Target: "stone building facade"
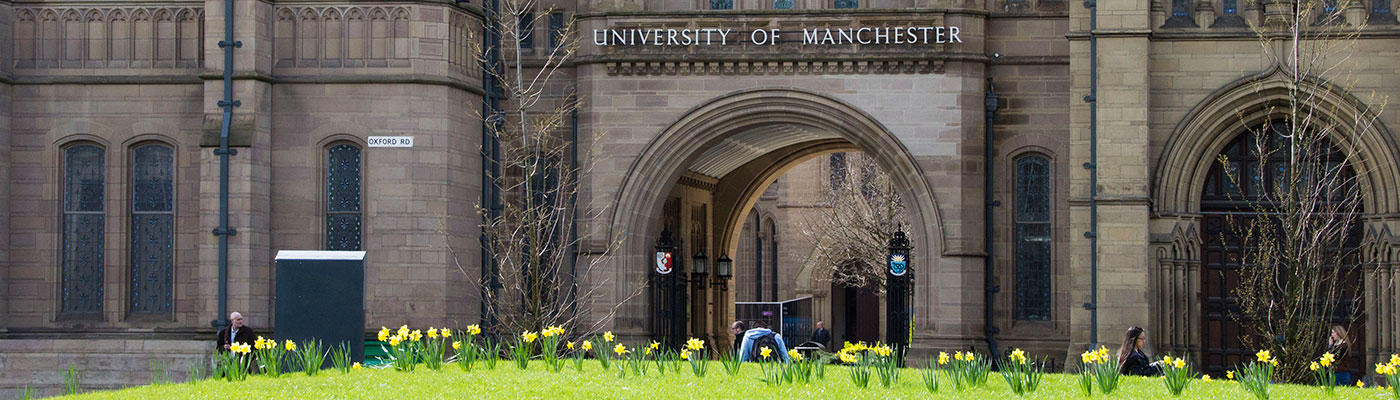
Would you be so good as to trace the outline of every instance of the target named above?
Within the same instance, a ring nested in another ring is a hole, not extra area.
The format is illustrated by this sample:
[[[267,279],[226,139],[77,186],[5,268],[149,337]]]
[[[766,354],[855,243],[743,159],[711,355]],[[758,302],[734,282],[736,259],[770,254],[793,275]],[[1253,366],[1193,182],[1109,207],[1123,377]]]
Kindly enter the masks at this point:
[[[656,303],[642,288],[652,272],[653,247],[663,229],[683,230],[691,247],[712,254],[740,254],[745,223],[759,224],[803,196],[763,195],[783,173],[818,175],[827,154],[858,151],[871,155],[903,187],[915,255],[914,350],[984,348],[990,331],[998,342],[1064,361],[1097,341],[1113,344],[1129,325],[1148,328],[1155,352],[1191,353],[1222,366],[1238,354],[1211,344],[1227,334],[1208,312],[1212,294],[1208,207],[1201,206],[1213,160],[1245,129],[1270,119],[1266,106],[1284,90],[1279,68],[1260,55],[1254,27],[1275,18],[1288,1],[1185,0],[1099,1],[1096,10],[1065,0],[587,0],[542,2],[526,64],[549,48],[554,19],[575,18],[582,48],[564,76],[583,99],[574,130],[603,150],[585,178],[581,202],[601,213],[582,228],[606,237],[579,249],[584,258],[614,239],[624,244],[588,282],[603,285],[588,317],[628,339],[656,337]],[[176,360],[174,371],[207,358],[218,314],[218,157],[210,153],[219,131],[224,1],[94,2],[0,0],[0,349],[0,389],[34,384],[56,392],[64,366],[76,365],[94,388],[148,381],[151,359]],[[462,326],[482,319],[471,283],[481,272],[477,203],[482,200],[483,74],[471,50],[480,46],[484,13],[481,0],[352,2],[236,0],[232,29],[243,46],[234,51],[234,112],[229,261],[228,304],[257,329],[275,333],[273,255],[282,249],[355,249],[367,251],[366,326]],[[1397,110],[1373,108],[1376,97],[1400,99],[1396,2],[1367,0],[1333,12],[1361,32],[1347,63],[1348,85],[1319,78],[1307,88],[1335,118],[1378,115],[1375,127],[1346,136],[1363,150],[1365,269],[1364,362],[1400,351],[1393,230],[1400,230],[1400,155]],[[722,343],[745,277],[740,269],[731,285],[694,290],[687,331]],[[662,32],[730,29],[722,45],[594,44],[594,31]],[[414,136],[413,148],[367,147],[368,136]],[[804,295],[796,281],[776,282],[780,297]],[[795,242],[794,228],[773,223],[782,244]],[[996,93],[997,117],[988,120],[988,87]],[[985,261],[991,257],[995,280],[988,298]],[[1097,305],[1091,302],[1090,274],[1098,276]],[[833,43],[808,31],[830,28]],[[990,227],[984,221],[987,202],[995,204]],[[1035,235],[1016,236],[1019,225],[1035,229]],[[858,43],[838,42],[844,28]],[[990,120],[991,159],[984,141]]]

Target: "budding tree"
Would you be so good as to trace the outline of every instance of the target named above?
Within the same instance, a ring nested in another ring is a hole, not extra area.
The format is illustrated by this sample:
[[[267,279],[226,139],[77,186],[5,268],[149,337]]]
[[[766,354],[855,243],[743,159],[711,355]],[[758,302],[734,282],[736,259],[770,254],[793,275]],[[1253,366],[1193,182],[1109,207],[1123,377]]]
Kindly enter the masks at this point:
[[[1239,248],[1239,283],[1231,291],[1240,311],[1233,316],[1243,329],[1240,342],[1252,349],[1269,349],[1281,361],[1275,379],[1291,382],[1310,381],[1309,363],[1328,349],[1329,330],[1334,323],[1349,327],[1361,317],[1360,263],[1356,233],[1363,207],[1359,177],[1365,175],[1357,146],[1360,133],[1373,129],[1386,99],[1373,95],[1364,101],[1367,111],[1353,116],[1327,108],[1322,86],[1350,94],[1358,82],[1347,69],[1364,26],[1348,25],[1342,15],[1348,1],[1302,1],[1266,3],[1265,22],[1254,27],[1263,57],[1275,67],[1285,82],[1281,96],[1277,85],[1267,87],[1261,79],[1255,92],[1268,99],[1265,110],[1240,110],[1240,117],[1245,126],[1251,126],[1235,158],[1223,153],[1217,160],[1229,183],[1229,196],[1243,206],[1226,218],[1229,246]],[[1266,115],[1265,122],[1245,115]],[[1362,349],[1352,349],[1358,358]],[[1260,161],[1242,163],[1240,159]]]
[[[888,254],[889,241],[896,231],[908,225],[906,209],[891,177],[880,168],[873,158],[863,153],[837,153],[832,156],[841,159],[831,163],[831,190],[823,193],[819,201],[820,207],[814,208],[801,223],[801,233],[814,244],[815,248],[807,263],[813,263],[815,276],[828,277],[834,283],[849,287],[871,287],[883,291],[885,280],[884,260]]]

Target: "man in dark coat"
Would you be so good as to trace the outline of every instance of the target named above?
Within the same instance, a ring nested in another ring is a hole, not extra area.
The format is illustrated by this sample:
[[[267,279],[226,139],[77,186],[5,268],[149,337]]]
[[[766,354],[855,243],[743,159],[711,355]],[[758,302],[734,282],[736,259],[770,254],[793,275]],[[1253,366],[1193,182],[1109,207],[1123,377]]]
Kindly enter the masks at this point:
[[[243,316],[238,312],[232,312],[230,316],[231,325],[219,331],[217,339],[217,350],[220,352],[227,352],[230,348],[232,343],[242,343],[252,345],[255,340],[256,336],[252,328],[244,326]]]
[[[830,348],[831,335],[829,330],[825,329],[822,321],[818,321],[816,324],[816,329],[813,333],[810,340],[820,344],[825,348]]]

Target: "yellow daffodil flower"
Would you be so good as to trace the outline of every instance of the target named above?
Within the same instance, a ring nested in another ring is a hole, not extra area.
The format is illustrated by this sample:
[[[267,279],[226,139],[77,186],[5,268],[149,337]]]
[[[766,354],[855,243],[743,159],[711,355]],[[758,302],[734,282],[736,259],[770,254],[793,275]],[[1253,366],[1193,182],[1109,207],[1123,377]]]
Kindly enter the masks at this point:
[[[802,354],[798,353],[792,353],[794,354],[790,354],[790,359],[795,362],[800,362],[804,360],[804,356]]]
[[[429,330],[427,330],[426,334],[428,338],[433,339],[437,337],[438,333],[436,329],[430,326]]]
[[[611,331],[605,331],[604,336],[605,342],[613,342],[615,339],[615,337]]]
[[[389,338],[389,343],[391,346],[395,346],[399,345],[400,342],[401,344],[401,340],[398,336],[394,336]]]
[[[593,347],[591,342],[587,340],[583,341],[582,346],[583,350],[587,351],[592,350]]]
[[[1201,380],[1207,382],[1213,381],[1209,374],[1206,374],[1202,376]]]
[[[452,346],[453,350],[460,350],[461,344],[461,342],[459,341],[454,341],[453,343],[452,341]]]
[[[467,326],[467,330],[468,334],[473,336],[481,334],[481,330],[479,326],[480,325],[474,324]]]
[[[1335,360],[1335,356],[1331,353],[1327,351],[1319,360],[1319,365],[1322,367],[1330,367]]]
[[[533,343],[538,337],[537,333],[527,331],[522,334],[523,340],[528,343]]]
[[[439,334],[444,338],[450,338],[452,334],[450,330],[446,328],[442,328],[441,330],[440,328]]]
[[[407,325],[402,325],[398,330],[398,332],[397,332],[399,336],[406,337],[410,332],[409,327],[408,329]]]
[[[360,363],[358,362],[356,362],[352,364],[352,370],[360,370],[362,367]]]
[[[975,360],[975,353],[969,351],[966,355],[966,361],[967,361],[971,362]]]
[[[614,347],[614,352],[619,355],[624,355],[628,353],[629,352],[623,344],[619,343]]]
[[[963,361],[965,358],[963,352],[955,352],[954,359],[958,361]]]
[[[1269,362],[1271,359],[1271,354],[1269,350],[1261,350],[1256,353],[1257,361],[1262,362]]]
[[[1018,348],[1013,350],[1010,356],[1010,360],[1011,359],[1024,365],[1027,361],[1024,351]]]
[[[655,341],[652,341],[650,344],[650,349],[659,349],[659,343]]]
[[[1389,364],[1396,365],[1400,365],[1400,354],[1392,354],[1389,360]]]
[[[1365,385],[1363,381],[1358,380],[1356,383],[1356,387],[1359,388],[1364,388]]]
[[[293,341],[289,340],[285,340],[285,347],[287,351],[295,351],[296,349],[296,345]]]
[[[761,351],[761,356],[765,359],[769,358],[773,350],[765,346],[760,348],[760,353]]]
[[[948,353],[944,352],[940,352],[938,356],[938,364],[941,365],[945,365],[949,362],[949,357]]]
[[[653,351],[652,348],[649,347],[645,349],[644,355],[649,356],[651,355]]]
[[[1172,358],[1169,356],[1164,356],[1162,360],[1162,363],[1165,364],[1172,364]]]
[[[390,335],[390,333],[388,329],[384,327],[381,327],[381,330],[378,332],[377,339],[382,342],[387,340],[387,339]]]
[[[572,350],[575,349],[575,343],[571,341],[566,343],[566,347],[568,350]]]
[[[695,338],[691,338],[687,341],[686,348],[690,350],[697,351],[704,349],[704,340],[699,339]]]
[[[423,336],[420,330],[414,330],[409,336],[409,338],[413,341],[419,341],[422,337]]]
[[[680,354],[680,359],[685,360],[689,360],[690,349],[682,349],[682,351]]]
[[[1227,371],[1227,375],[1226,375],[1228,380],[1234,380],[1234,372],[1232,369],[1231,371]]]
[[[1181,369],[1185,367],[1185,363],[1183,359],[1176,359],[1174,362],[1173,366],[1178,369]]]
[[[840,360],[844,363],[854,363],[858,360],[856,358],[853,354],[847,353],[840,353]]]
[[[1310,362],[1309,367],[1310,371],[1317,371],[1319,367],[1319,363],[1317,362]]]
[[[1387,365],[1389,364],[1384,364],[1378,363],[1376,364],[1375,365],[1375,372],[1380,375],[1385,375],[1386,369]]]
[[[788,353],[789,358],[797,358],[801,356],[801,354],[795,349],[789,349],[787,355]]]

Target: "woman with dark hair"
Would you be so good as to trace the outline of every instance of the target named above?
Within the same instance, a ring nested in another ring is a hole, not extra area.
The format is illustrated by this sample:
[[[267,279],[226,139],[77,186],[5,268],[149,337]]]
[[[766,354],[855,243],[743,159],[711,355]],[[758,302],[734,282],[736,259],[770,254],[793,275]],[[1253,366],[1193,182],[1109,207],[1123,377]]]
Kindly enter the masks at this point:
[[[1118,355],[1119,367],[1119,373],[1125,375],[1152,376],[1161,375],[1160,362],[1154,362],[1141,350],[1146,342],[1146,333],[1141,327],[1133,326],[1128,330]]]

